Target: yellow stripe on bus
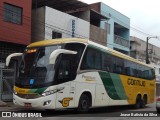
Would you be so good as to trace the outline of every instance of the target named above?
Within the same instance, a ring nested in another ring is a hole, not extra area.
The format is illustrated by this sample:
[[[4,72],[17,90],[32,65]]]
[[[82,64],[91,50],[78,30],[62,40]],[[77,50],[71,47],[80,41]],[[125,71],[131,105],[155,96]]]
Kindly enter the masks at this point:
[[[16,92],[20,94],[28,94],[30,89],[21,88],[14,86],[15,93]]]
[[[146,94],[148,98],[148,103],[152,103],[154,99],[154,94],[153,96],[155,85],[155,80],[147,80],[139,78],[132,77],[130,76],[120,75],[120,77],[122,81],[127,97],[129,98],[128,101],[129,104],[135,104],[137,95],[140,94],[142,97],[143,99],[143,95]]]
[[[60,44],[70,42],[77,42],[86,43],[89,41],[85,39],[73,38],[67,38],[65,39],[59,39],[45,40],[33,43],[27,46],[28,47],[32,47],[45,46],[57,44]]]

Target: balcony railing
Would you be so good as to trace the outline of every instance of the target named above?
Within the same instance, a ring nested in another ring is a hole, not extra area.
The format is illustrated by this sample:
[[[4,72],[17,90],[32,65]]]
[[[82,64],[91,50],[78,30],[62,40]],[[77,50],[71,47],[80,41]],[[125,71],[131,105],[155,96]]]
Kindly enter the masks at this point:
[[[100,28],[96,26],[92,25],[90,25],[90,37],[91,41],[93,41],[102,45],[106,46],[107,44],[107,31]]]
[[[130,40],[127,40],[117,35],[114,35],[114,43],[124,46],[129,48],[129,44],[130,46],[129,41]]]

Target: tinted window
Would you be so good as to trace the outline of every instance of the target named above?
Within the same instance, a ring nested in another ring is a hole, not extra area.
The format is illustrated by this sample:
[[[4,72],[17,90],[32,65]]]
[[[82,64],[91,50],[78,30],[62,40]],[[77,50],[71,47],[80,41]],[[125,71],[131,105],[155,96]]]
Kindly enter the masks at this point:
[[[134,62],[118,57],[108,53],[103,52],[100,50],[99,50],[92,48],[88,47],[85,53],[81,66],[81,70],[86,70],[93,69],[106,71],[118,74],[122,74],[134,77],[146,79],[150,80],[155,78],[155,74],[153,69],[150,68]]]
[[[77,70],[79,63],[81,57],[85,47],[85,45],[76,43],[69,43],[71,44],[67,44],[64,46],[64,50],[65,49],[73,51],[77,51],[77,54],[73,55],[69,54],[62,54],[59,56],[57,62],[58,60],[58,62],[55,69],[56,69],[56,75],[55,77],[57,81],[57,83],[61,83],[66,82],[72,80],[74,80],[75,79]]]
[[[88,47],[84,56],[81,67],[82,70],[90,69],[94,69],[101,70],[102,69],[102,65],[101,62],[102,64],[101,56],[101,52],[95,49],[91,48]]]
[[[124,66],[124,60],[120,58],[114,56],[113,58],[112,56],[113,65],[113,69],[114,73],[123,74],[124,74],[125,71]]]
[[[103,53],[102,56],[102,70],[106,71],[113,72],[112,61],[112,55],[111,55],[107,53]]]
[[[142,65],[138,64],[137,67],[137,77],[142,78],[144,78],[143,72],[143,68],[144,68]]]
[[[124,65],[125,73],[126,75],[140,78],[147,79],[149,80],[154,79],[155,74],[153,69],[150,68],[137,63],[132,62],[127,60],[126,59]]]

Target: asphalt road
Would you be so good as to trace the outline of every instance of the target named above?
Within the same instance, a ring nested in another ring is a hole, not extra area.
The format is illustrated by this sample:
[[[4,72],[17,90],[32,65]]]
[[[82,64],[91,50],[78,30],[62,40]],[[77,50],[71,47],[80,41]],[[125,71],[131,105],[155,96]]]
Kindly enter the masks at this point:
[[[5,111],[11,112],[12,116],[12,118],[8,117],[0,117],[0,120],[12,120],[10,119],[19,120],[25,119],[34,120],[63,120],[61,119],[70,120],[76,120],[74,119],[83,120],[105,120],[109,119],[114,120],[130,120],[134,119],[147,120],[153,119],[151,120],[158,120],[160,119],[160,115],[156,113],[155,104],[156,103],[148,105],[144,108],[138,109],[134,109],[133,106],[116,106],[112,107],[96,108],[90,110],[89,113],[85,114],[79,114],[77,113],[73,110],[61,110],[51,111],[32,109],[26,109],[18,107],[0,107],[0,111],[4,112]],[[40,116],[41,117],[35,118],[31,116],[34,115]],[[30,116],[30,118],[26,118],[26,116]],[[2,114],[1,112],[0,114]]]

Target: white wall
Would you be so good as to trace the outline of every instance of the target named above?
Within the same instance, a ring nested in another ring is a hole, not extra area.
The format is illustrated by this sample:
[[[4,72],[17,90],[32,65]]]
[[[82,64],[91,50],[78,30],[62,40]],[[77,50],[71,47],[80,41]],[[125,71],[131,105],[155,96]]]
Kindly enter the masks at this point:
[[[156,81],[160,83],[160,72],[159,74],[160,65],[151,64],[153,65],[155,69]]]
[[[46,7],[45,8],[45,24],[46,22],[45,27],[45,39],[52,39],[52,31],[56,31],[62,33],[62,38],[68,38],[72,37],[72,21],[74,18],[75,22],[75,37],[85,38],[89,38],[89,34],[90,26],[89,22],[83,20],[78,18],[62,12],[58,11],[52,8]]]

